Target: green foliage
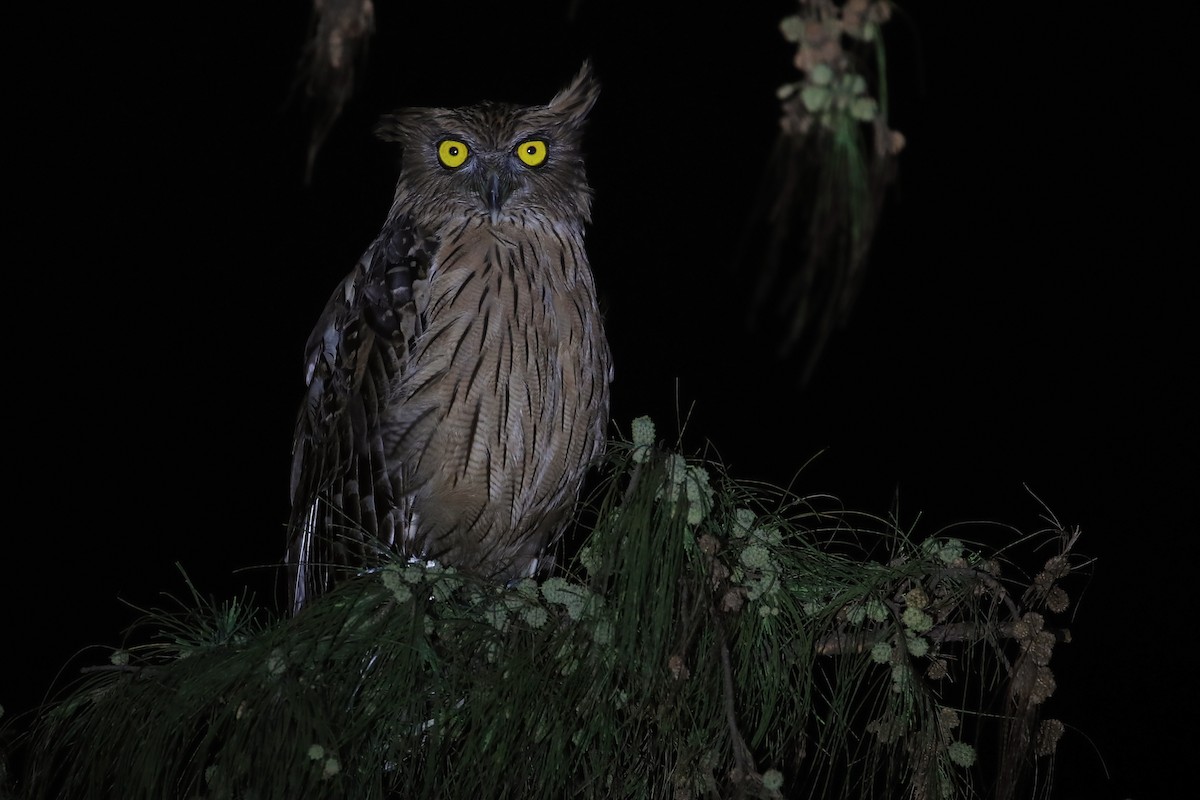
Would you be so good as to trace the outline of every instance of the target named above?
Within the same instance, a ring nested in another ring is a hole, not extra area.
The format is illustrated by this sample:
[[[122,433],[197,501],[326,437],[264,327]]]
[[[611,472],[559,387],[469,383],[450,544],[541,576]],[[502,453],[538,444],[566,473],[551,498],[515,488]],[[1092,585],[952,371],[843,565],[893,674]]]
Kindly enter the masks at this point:
[[[780,21],[780,33],[795,49],[792,59],[794,76],[775,91],[780,104],[780,128],[767,168],[765,196],[758,213],[766,227],[761,239],[761,262],[751,314],[751,320],[778,318],[781,356],[800,352],[804,357],[801,382],[808,382],[832,334],[848,321],[864,278],[883,205],[905,142],[903,135],[891,127],[884,28],[895,12],[891,0],[798,0],[793,11]]]
[[[1051,545],[1055,554],[1029,586],[1000,578],[1006,551],[988,552],[958,535],[916,539],[891,522],[838,509],[829,498],[801,498],[768,487],[739,484],[711,465],[659,448],[650,421],[641,419],[632,442],[613,442],[603,485],[585,505],[597,524],[556,575],[500,587],[440,566],[392,560],[345,582],[294,617],[267,619],[244,601],[219,606],[199,600],[183,615],[149,611],[145,624],[161,631],[154,644],[118,651],[39,715],[33,734],[25,787],[27,797],[214,798],[412,798],[969,797],[983,785],[1015,785],[1022,765],[1052,752],[1054,745],[1029,753],[1033,716],[1054,686],[1047,667],[1054,640],[1041,613],[1066,608],[1060,580],[1072,573],[1074,537],[1056,525],[1032,537],[1013,536],[1008,546]]]

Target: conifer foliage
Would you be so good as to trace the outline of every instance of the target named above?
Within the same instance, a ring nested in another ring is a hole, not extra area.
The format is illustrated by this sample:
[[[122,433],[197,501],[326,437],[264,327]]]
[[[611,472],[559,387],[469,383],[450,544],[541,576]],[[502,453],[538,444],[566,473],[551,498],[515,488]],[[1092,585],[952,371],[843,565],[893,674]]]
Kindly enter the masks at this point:
[[[582,509],[588,531],[550,576],[506,586],[480,582],[447,566],[393,561],[348,581],[292,618],[244,602],[195,602],[185,615],[153,612],[145,624],[159,632],[155,643],[113,652],[111,663],[91,668],[35,721],[24,788],[28,796],[152,798],[715,798],[770,797],[874,798],[1031,797],[1048,794],[1047,770],[1064,724],[1039,713],[1056,684],[1049,665],[1056,646],[1070,637],[1056,621],[1070,606],[1064,583],[1085,564],[1073,551],[1079,535],[1053,522],[1031,536],[1000,526],[971,526],[923,537],[878,517],[845,511],[831,497],[797,497],[773,487],[738,483],[707,461],[688,459],[656,442],[652,422],[636,420],[629,440],[612,442],[603,482]],[[1026,553],[1037,554],[1033,579],[1016,578]],[[966,538],[971,531],[1004,542],[989,548]]]

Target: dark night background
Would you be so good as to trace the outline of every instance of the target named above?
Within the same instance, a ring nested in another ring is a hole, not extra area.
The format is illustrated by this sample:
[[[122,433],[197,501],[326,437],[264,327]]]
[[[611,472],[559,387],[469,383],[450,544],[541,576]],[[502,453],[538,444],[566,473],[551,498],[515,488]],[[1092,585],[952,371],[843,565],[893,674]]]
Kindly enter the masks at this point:
[[[10,718],[40,701],[57,677],[107,657],[92,645],[114,645],[142,607],[171,605],[164,592],[186,597],[177,561],[203,593],[227,599],[249,584],[263,600],[279,587],[271,567],[282,557],[291,430],[301,388],[301,348],[325,299],[384,221],[395,177],[394,152],[369,134],[377,115],[402,105],[452,105],[486,98],[545,103],[589,55],[604,86],[586,141],[596,204],[588,239],[615,357],[614,422],[650,413],[665,436],[677,432],[677,408],[693,408],[683,442],[693,452],[710,442],[733,475],[837,495],[850,507],[886,515],[898,493],[902,519],[929,533],[948,523],[985,518],[1037,530],[1043,500],[1065,525],[1083,527],[1079,551],[1096,557],[1091,581],[1074,583],[1074,642],[1055,650],[1056,692],[1045,710],[1072,725],[1059,747],[1058,795],[1065,798],[1167,798],[1193,734],[1169,734],[1166,725],[1194,726],[1195,681],[1185,655],[1197,626],[1181,610],[1194,602],[1196,449],[1189,277],[1196,258],[1179,252],[1195,214],[1184,112],[1194,90],[1175,89],[1171,20],[1008,4],[908,2],[887,26],[894,126],[908,138],[858,305],[807,388],[798,386],[798,362],[774,360],[772,338],[744,330],[745,290],[756,274],[734,259],[777,127],[775,87],[796,77],[777,23],[795,3],[657,4],[582,0],[572,22],[565,2],[426,4],[379,1],[375,35],[357,92],[318,159],[312,186],[302,184],[307,115],[293,82],[309,19],[304,2],[273,3],[251,13],[213,4],[90,21],[45,18],[14,26],[19,64],[9,75],[8,273],[18,281],[8,300],[9,496],[0,702]]]

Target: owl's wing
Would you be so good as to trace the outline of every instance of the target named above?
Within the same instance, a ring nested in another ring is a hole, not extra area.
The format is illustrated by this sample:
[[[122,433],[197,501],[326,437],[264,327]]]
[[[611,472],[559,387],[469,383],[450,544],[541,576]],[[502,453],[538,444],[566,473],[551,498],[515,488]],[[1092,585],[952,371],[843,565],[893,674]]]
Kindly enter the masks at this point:
[[[306,344],[306,393],[300,408],[293,445],[288,563],[293,612],[330,585],[340,571],[370,563],[372,553],[393,543],[400,494],[399,477],[388,470],[381,435],[381,419],[405,364],[411,343],[423,325],[413,297],[427,271],[434,242],[421,236],[404,215],[394,215],[329,299]]]

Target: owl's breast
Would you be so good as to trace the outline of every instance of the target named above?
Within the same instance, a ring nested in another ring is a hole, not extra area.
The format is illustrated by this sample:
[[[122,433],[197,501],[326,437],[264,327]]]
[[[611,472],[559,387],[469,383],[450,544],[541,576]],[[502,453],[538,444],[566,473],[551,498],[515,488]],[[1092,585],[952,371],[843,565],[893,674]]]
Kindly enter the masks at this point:
[[[460,546],[462,519],[475,520],[471,541],[519,536],[523,548],[541,546],[569,508],[587,465],[601,451],[608,413],[608,354],[582,243],[551,231],[482,229],[456,238],[446,236],[431,268],[425,308],[425,331],[416,341],[389,423],[393,462],[404,464],[422,529],[415,534],[426,553]],[[459,552],[452,560],[461,563],[466,556]]]
[[[562,408],[564,390],[589,358],[581,345],[598,314],[590,280],[584,285],[567,277],[568,267],[587,269],[575,262],[583,248],[571,249],[561,238],[528,231],[507,232],[485,228],[444,246],[434,261],[425,311],[426,333],[415,345],[411,382],[415,401],[423,395],[435,396],[446,421],[490,423],[498,427],[517,423],[523,413],[540,414],[544,408]]]

